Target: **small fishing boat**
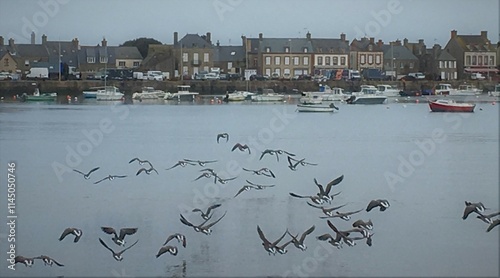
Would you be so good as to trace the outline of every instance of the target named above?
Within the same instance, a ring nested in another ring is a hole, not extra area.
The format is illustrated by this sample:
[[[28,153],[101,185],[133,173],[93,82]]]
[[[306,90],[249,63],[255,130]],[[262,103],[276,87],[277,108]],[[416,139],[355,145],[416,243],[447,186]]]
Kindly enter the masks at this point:
[[[39,89],[37,87],[32,95],[29,95],[25,93],[20,97],[21,101],[55,101],[57,97],[57,93],[40,93]]]
[[[298,104],[297,107],[297,111],[300,112],[334,112],[334,110],[338,110],[338,106],[337,108],[333,103],[328,104],[330,105],[316,105]]]
[[[476,105],[471,103],[458,103],[451,99],[441,99],[433,101],[429,101],[429,106],[432,112],[474,112],[474,109]]]

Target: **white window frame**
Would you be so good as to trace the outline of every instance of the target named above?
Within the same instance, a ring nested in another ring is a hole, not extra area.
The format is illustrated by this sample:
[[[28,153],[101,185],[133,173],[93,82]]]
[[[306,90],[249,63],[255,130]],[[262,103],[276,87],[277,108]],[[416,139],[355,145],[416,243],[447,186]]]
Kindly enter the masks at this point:
[[[87,63],[95,63],[95,57],[87,57]]]
[[[289,65],[290,63],[290,58],[291,57],[287,56],[285,57],[284,58],[284,65]]]
[[[308,64],[309,66],[309,57],[308,56],[304,56],[303,59],[303,65],[307,66]]]
[[[188,62],[188,53],[183,53],[182,61],[184,62]]]
[[[265,65],[271,65],[271,56],[266,56],[264,57],[265,59]]]
[[[281,63],[281,57],[279,56],[275,56],[275,60],[274,58],[275,65],[280,65]]]
[[[298,56],[294,56],[296,57],[293,57],[293,65],[299,65],[300,61]]]
[[[209,53],[204,53],[204,62],[209,62],[210,61],[210,57]]]

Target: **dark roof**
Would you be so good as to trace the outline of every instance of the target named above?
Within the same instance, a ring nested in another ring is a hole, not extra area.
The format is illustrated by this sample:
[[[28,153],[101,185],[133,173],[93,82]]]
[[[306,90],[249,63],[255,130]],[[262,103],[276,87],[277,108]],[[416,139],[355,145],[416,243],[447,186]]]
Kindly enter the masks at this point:
[[[57,64],[59,61],[59,53],[61,56],[61,62],[70,65],[68,66],[73,66],[78,67],[78,48],[75,43],[69,42],[47,41],[45,45],[49,54],[49,61]]]
[[[442,50],[437,59],[437,60],[442,61],[446,60],[447,61],[456,61],[456,58],[451,55],[448,51],[444,50]]]
[[[214,49],[214,60],[215,62],[236,61],[243,61],[245,58],[245,54],[244,47],[242,46],[216,46]]]
[[[249,38],[247,39],[250,46],[249,52],[252,53],[258,53],[259,49],[259,39],[257,38]]]
[[[197,34],[187,34],[179,41],[179,45],[183,44],[182,45],[183,48],[210,48],[213,46],[212,45],[200,36]]]
[[[385,45],[380,46],[384,54],[384,58],[385,60],[395,58],[395,59],[404,60],[418,60],[418,59],[409,49],[404,46],[400,45],[396,45],[392,46],[383,44]]]
[[[265,53],[267,48],[270,48],[270,53],[284,53],[286,47],[291,47],[291,53],[304,53],[304,49],[307,49],[307,53],[313,53],[313,47],[310,39],[300,38],[263,38],[260,42],[260,51]]]
[[[456,40],[463,50],[468,51],[495,51],[495,48],[488,39],[480,35],[456,35]]]
[[[349,51],[349,45],[347,41],[344,41],[340,39],[331,39],[321,38],[317,38],[315,39],[311,39],[312,44],[315,53],[320,53],[319,49],[323,53],[333,52],[336,53],[348,53]]]
[[[24,57],[48,57],[48,53],[47,49],[44,45],[30,44],[15,44],[14,47],[15,52],[17,56]]]
[[[115,55],[117,59],[140,59],[142,60],[143,58],[136,46],[134,47],[120,46],[115,49]]]

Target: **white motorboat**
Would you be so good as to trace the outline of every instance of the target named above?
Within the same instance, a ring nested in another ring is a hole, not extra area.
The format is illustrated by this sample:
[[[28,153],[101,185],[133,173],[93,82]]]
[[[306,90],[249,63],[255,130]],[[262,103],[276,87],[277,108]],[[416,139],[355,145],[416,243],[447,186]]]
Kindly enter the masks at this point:
[[[494,91],[490,91],[488,92],[489,96],[498,97],[500,96],[500,84],[497,84],[494,89]]]
[[[344,90],[341,88],[336,87],[332,88],[327,85],[320,85],[319,90],[319,91],[306,92],[302,93],[305,95],[312,96],[319,96],[324,101],[343,101],[350,97],[348,96],[350,95],[344,94]]]
[[[297,107],[297,111],[300,112],[334,112],[334,110],[338,110],[338,108],[332,102],[328,105],[316,105],[298,104]]]
[[[256,94],[251,96],[251,100],[255,102],[276,102],[283,101],[285,98],[286,97],[282,94],[281,94],[273,93],[275,92],[271,89],[264,89],[262,94]]]
[[[299,100],[300,103],[306,105],[313,105],[322,104],[323,100],[323,98],[322,97],[317,95],[310,92],[306,92],[301,95],[303,95]]]
[[[481,94],[482,92],[481,90],[472,85],[466,84],[459,85],[459,88],[450,95],[469,96],[473,96]]]
[[[362,85],[360,91],[358,92],[353,92],[350,98],[346,100],[347,103],[352,104],[382,104],[386,102],[387,100],[387,96],[379,94],[377,89],[375,86],[369,85]]]
[[[120,92],[118,88],[114,86],[106,86],[101,89],[96,90],[96,100],[106,101],[110,101],[121,100],[123,99],[124,94]]]
[[[190,90],[191,86],[187,85],[179,85],[178,88],[178,92],[171,94],[165,94],[164,99],[168,100],[187,101],[194,101],[195,99],[199,94],[198,92],[191,92]]]
[[[157,90],[152,87],[143,87],[141,93],[137,92],[135,92],[132,96],[132,98],[138,100],[153,99],[164,98],[164,97],[166,93],[165,92],[161,90]]]
[[[377,86],[377,94],[378,94],[390,97],[399,96],[400,96],[400,92],[402,91],[390,85],[381,84]]]
[[[243,101],[247,99],[250,99],[253,94],[254,96],[254,93],[246,91],[235,91],[232,93],[230,93],[226,95],[227,102],[228,101]]]
[[[456,95],[457,90],[453,88],[452,88],[451,84],[439,84],[433,89],[435,95]]]

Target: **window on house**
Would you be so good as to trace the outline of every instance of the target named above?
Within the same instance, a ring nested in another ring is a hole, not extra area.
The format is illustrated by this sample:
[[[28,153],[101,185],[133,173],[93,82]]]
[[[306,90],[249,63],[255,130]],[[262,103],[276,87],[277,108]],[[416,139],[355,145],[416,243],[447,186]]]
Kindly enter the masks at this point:
[[[183,66],[182,71],[183,71],[183,75],[187,75],[188,73],[188,67],[187,66]]]
[[[318,48],[318,52],[320,53],[324,52],[322,50],[322,48]]]
[[[375,58],[375,63],[377,64],[381,64],[381,55],[376,55]]]
[[[411,62],[410,61],[409,68],[413,69],[414,65],[414,64],[415,63]]]
[[[494,56],[490,56],[489,64],[491,65],[495,65],[495,60],[494,62],[495,58]]]
[[[472,65],[477,65],[477,56],[472,56]]]
[[[265,70],[265,74],[269,76],[271,76],[271,69],[270,68],[266,68]]]
[[[281,63],[281,57],[277,56],[276,58],[275,56],[275,65],[280,65]]]
[[[331,64],[331,57],[327,56],[326,58],[325,56],[325,65],[330,66]]]
[[[346,57],[341,57],[341,65],[346,65]]]
[[[320,56],[316,57],[318,58],[317,62],[319,66],[323,65],[323,57]]]
[[[307,57],[303,57],[303,65],[307,66],[309,63],[309,57],[305,56]]]
[[[285,47],[285,53],[289,53],[290,52],[290,48],[289,47]]]
[[[404,69],[404,63],[402,62],[400,62],[400,69]]]
[[[279,76],[281,76],[281,69],[280,68],[276,68],[275,71],[275,73]]]
[[[289,65],[290,63],[290,57],[286,56],[288,57],[284,57],[284,63],[285,65]]]
[[[366,62],[366,55],[362,54],[361,56],[360,54],[360,64],[365,64]]]
[[[6,58],[4,60],[4,67],[9,67],[9,60],[10,59]]]
[[[266,52],[269,53],[270,53],[271,50],[270,47],[266,47]]]
[[[439,61],[439,68],[444,68],[443,63],[443,61]]]
[[[368,55],[368,64],[373,64],[373,55]]]
[[[121,67],[125,67],[126,66],[126,62],[124,61],[119,61],[118,66]]]
[[[308,49],[306,48],[304,48],[303,51],[304,53],[308,53]]]
[[[488,65],[488,56],[484,56],[484,65]]]
[[[258,66],[258,60],[259,59],[255,58],[253,60],[253,66],[256,67]]]
[[[188,53],[183,53],[182,61],[184,62],[188,62]]]
[[[207,72],[209,71],[209,67],[208,66],[204,66],[203,70]]]
[[[482,65],[483,63],[483,58],[482,60],[483,57],[482,56],[478,56],[478,65]]]
[[[265,59],[265,65],[270,65],[271,63],[271,57],[270,56],[266,56]]]
[[[204,53],[204,62],[209,62],[210,57],[209,53]]]
[[[100,59],[100,63],[107,63],[108,61],[107,57],[103,56],[101,56]]]
[[[232,62],[228,62],[227,65],[227,69],[229,70],[233,68],[233,63]]]
[[[338,58],[339,57],[335,56],[333,58],[333,65],[338,65]]]
[[[193,53],[193,63],[195,64],[199,64],[199,53]]]
[[[87,57],[87,63],[95,63],[95,57]]]
[[[140,66],[140,62],[136,61],[134,62],[133,63],[133,67],[139,67]]]
[[[466,56],[466,61],[465,65],[467,66],[471,65],[471,56],[469,55]]]
[[[299,57],[293,57],[293,61],[294,65],[299,65]]]

